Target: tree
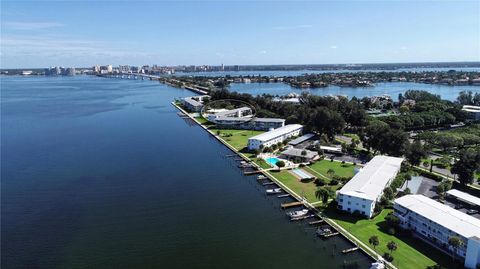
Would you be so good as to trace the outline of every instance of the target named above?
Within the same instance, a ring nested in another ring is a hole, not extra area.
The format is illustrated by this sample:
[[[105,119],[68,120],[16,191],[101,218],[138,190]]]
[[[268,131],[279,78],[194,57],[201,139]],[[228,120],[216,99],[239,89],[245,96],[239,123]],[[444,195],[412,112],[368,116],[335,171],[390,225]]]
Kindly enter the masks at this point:
[[[281,161],[277,161],[276,163],[276,167],[277,166],[280,168],[285,167],[285,162],[280,160]]]
[[[392,214],[389,215],[385,218],[387,223],[390,227],[394,228],[398,227],[398,226],[400,223],[400,219],[396,216]]]
[[[319,199],[321,199],[324,204],[326,204],[330,198],[334,197],[334,190],[329,187],[321,187],[323,188],[318,188],[316,192],[315,191],[315,196]]]
[[[454,262],[455,258],[455,254],[457,250],[457,248],[463,245],[464,243],[459,237],[455,236],[450,236],[448,239],[448,243],[452,248],[452,259]]]
[[[427,152],[423,145],[418,141],[413,142],[409,145],[406,153],[406,157],[409,162],[411,165],[416,166],[420,165],[422,159],[426,157],[427,157]]]
[[[390,254],[398,248],[398,245],[393,241],[391,241],[387,243],[387,248],[389,249],[390,253]]]
[[[327,170],[327,173],[331,179],[335,174],[335,171],[331,168]]]
[[[451,172],[458,175],[458,180],[464,185],[473,183],[475,171],[480,168],[480,153],[475,151],[474,149],[469,149],[460,151],[459,158],[454,164],[451,169]]]
[[[440,199],[443,199],[445,195],[446,192],[451,189],[453,182],[449,180],[443,180],[436,188],[437,194],[439,195]]]
[[[369,243],[374,247],[375,250],[377,245],[378,246],[380,242],[379,241],[378,236],[373,235],[373,237],[372,235],[369,239]]]
[[[302,156],[306,156],[307,155],[307,151],[306,150],[302,150],[301,153]]]

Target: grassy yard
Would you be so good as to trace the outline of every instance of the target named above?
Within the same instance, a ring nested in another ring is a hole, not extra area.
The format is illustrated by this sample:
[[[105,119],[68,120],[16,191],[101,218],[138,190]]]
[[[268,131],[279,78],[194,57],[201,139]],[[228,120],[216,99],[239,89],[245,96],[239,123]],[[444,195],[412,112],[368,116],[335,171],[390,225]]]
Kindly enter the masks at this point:
[[[309,166],[311,169],[325,176],[328,176],[327,170],[331,169],[335,171],[335,175],[342,177],[353,177],[354,173],[354,168],[356,167],[352,164],[348,164],[348,163],[343,164],[339,162],[332,162],[329,160],[321,160]]]
[[[271,171],[270,173],[281,182],[293,191],[300,196],[305,197],[307,201],[311,203],[320,201],[321,200],[314,196],[317,189],[317,187],[312,181],[308,182],[303,182],[301,181],[289,172],[286,170],[278,172]]]
[[[248,143],[248,139],[253,136],[263,133],[263,131],[243,130],[222,129],[218,129],[212,128],[208,130],[210,130],[216,134],[219,130],[221,138],[236,149],[236,150],[241,151],[246,147]]]
[[[383,210],[383,212],[371,220],[363,219],[356,219],[353,215],[342,214],[333,208],[330,208],[324,212],[329,217],[335,221],[349,232],[369,246],[369,238],[373,235],[378,236],[380,243],[376,248],[377,252],[382,255],[386,252],[389,252],[386,246],[388,242],[393,241],[397,243],[398,249],[392,253],[394,259],[393,264],[401,269],[406,268],[425,268],[431,265],[438,264],[442,265],[446,268],[452,268],[451,258],[444,253],[431,247],[431,246],[420,240],[411,236],[398,236],[391,235],[385,232],[387,225],[384,217],[393,210]]]

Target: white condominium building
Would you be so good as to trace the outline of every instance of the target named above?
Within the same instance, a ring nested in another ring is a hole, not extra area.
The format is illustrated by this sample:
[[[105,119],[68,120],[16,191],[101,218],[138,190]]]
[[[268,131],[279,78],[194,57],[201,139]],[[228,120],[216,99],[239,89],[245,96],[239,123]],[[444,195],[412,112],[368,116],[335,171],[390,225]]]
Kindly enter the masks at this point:
[[[249,138],[248,143],[248,149],[253,150],[259,149],[263,146],[264,147],[269,147],[280,142],[282,142],[291,137],[300,135],[302,131],[303,126],[299,124],[290,124],[258,135],[253,137]]]
[[[337,197],[338,209],[340,209],[352,213],[356,212],[365,216],[371,218],[373,214],[376,202],[378,202],[382,196],[385,188],[393,181],[400,169],[404,159],[395,157],[383,156],[375,156],[370,162],[338,191],[337,192]]]
[[[465,261],[464,266],[467,268],[477,268],[480,264],[480,220],[427,197],[420,195],[406,195],[395,200],[394,205],[394,213],[400,220],[400,224],[402,228],[413,231],[416,236],[426,241],[451,254],[454,250],[448,243],[449,238],[453,236],[460,238],[464,243],[456,249],[456,255]]]

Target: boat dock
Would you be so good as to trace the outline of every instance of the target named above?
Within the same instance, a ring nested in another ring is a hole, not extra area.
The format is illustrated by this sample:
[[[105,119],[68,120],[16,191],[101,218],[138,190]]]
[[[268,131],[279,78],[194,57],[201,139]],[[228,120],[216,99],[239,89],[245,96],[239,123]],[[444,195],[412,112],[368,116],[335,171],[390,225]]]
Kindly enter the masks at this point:
[[[314,225],[323,223],[325,221],[322,219],[318,220],[309,222],[309,225]]]
[[[298,202],[293,202],[281,204],[282,209],[291,208],[289,207],[294,207],[299,206],[304,204],[301,202],[296,201]]]
[[[272,185],[277,183],[274,182],[268,182],[261,184],[265,186],[266,185]]]
[[[248,171],[244,172],[244,175],[249,175],[260,174],[264,172],[260,170],[255,170],[257,171]]]
[[[287,194],[278,195],[277,198],[282,198],[291,196],[291,195],[287,193]]]
[[[324,234],[323,237],[325,238],[329,238],[334,236],[339,235],[339,232],[330,232],[332,233]]]

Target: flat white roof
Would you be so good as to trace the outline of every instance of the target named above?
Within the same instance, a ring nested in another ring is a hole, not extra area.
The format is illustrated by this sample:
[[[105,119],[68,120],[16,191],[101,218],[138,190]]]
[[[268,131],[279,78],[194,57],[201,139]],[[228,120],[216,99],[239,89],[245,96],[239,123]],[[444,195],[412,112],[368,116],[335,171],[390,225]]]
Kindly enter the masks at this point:
[[[339,190],[339,193],[346,195],[367,199],[376,201],[385,188],[390,179],[394,178],[399,169],[404,159],[395,157],[383,156],[376,156],[367,164],[349,181]]]
[[[475,236],[480,238],[480,220],[474,217],[452,208],[422,195],[406,195],[395,200],[395,203],[412,211],[432,221],[437,223],[446,228],[466,238],[469,238]]]
[[[341,148],[335,147],[325,146],[321,146],[319,147],[323,150],[337,152],[341,152],[342,150]]]
[[[446,193],[455,197],[458,199],[474,205],[480,206],[480,198],[477,197],[464,192],[460,191],[456,189],[452,189],[446,192]]]
[[[240,107],[235,109],[223,111],[215,113],[215,116],[219,117],[226,116],[231,114],[235,114],[239,112],[247,111],[251,111],[252,109],[249,107]]]
[[[308,133],[289,142],[290,145],[296,145],[301,143],[311,138],[316,135],[309,133]]]
[[[466,105],[464,105],[462,109],[463,110],[469,112],[476,113],[480,113],[480,106]]]
[[[297,130],[303,128],[303,126],[299,124],[289,124],[291,125],[286,125],[282,127],[251,137],[249,140],[258,140],[263,142],[268,141],[277,137]]]

